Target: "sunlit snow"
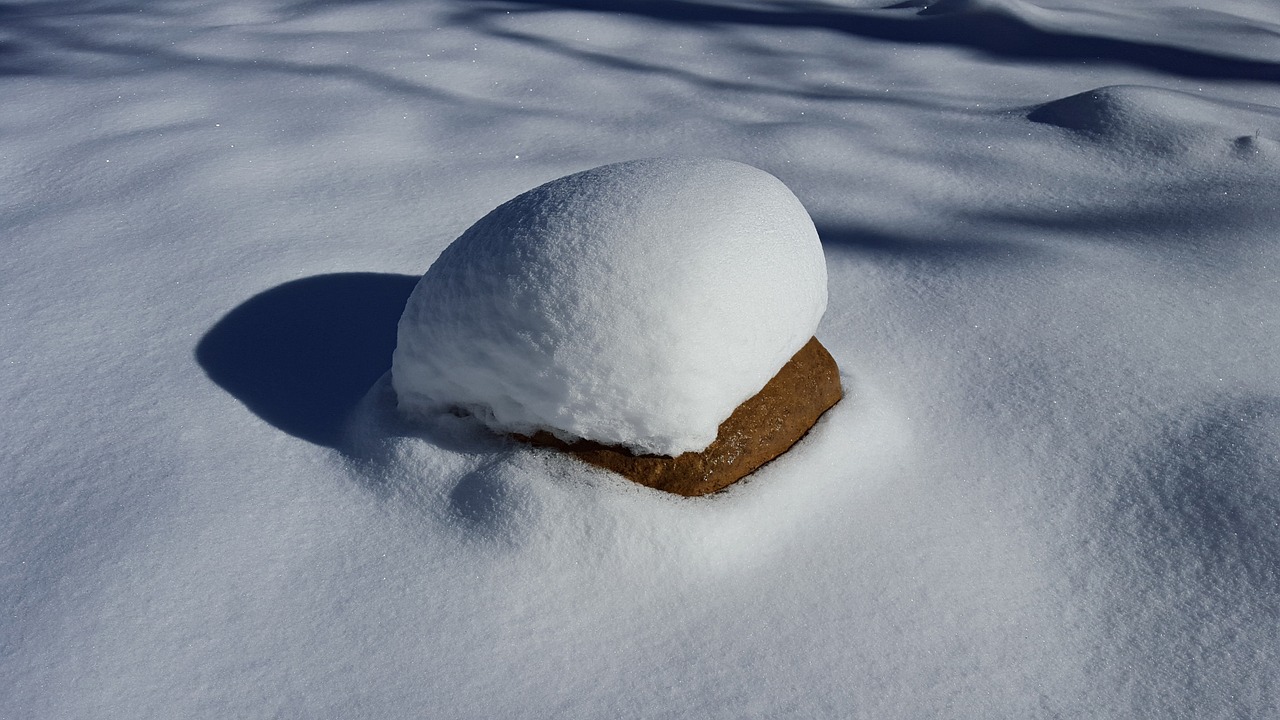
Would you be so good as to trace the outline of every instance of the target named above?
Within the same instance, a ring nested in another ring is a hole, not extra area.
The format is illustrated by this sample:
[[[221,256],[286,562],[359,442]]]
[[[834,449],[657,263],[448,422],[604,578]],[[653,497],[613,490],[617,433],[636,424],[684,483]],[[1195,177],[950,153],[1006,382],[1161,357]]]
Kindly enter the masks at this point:
[[[1081,0],[771,2],[763,0],[16,0],[0,6],[0,221],[6,250],[0,262],[0,483],[5,492],[0,529],[0,691],[5,717],[660,718],[1208,718],[1275,717],[1280,700],[1280,4],[1264,0],[1110,2]],[[412,423],[398,414],[390,374],[397,322],[417,281],[447,245],[499,204],[551,180],[606,164],[651,157],[718,157],[760,168],[789,187],[813,219],[825,258],[830,300],[816,333],[841,366],[846,396],[794,450],[721,494],[677,499],[493,434],[471,418],[445,413]]]

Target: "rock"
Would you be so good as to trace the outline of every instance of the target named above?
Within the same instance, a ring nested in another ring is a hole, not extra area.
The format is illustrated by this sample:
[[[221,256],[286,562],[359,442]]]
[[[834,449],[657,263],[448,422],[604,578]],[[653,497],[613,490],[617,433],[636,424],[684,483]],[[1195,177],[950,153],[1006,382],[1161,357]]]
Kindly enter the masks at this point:
[[[843,397],[838,368],[832,355],[813,337],[759,392],[739,405],[719,427],[717,438],[702,452],[687,452],[674,457],[634,454],[624,448],[587,441],[567,443],[542,430],[531,437],[515,436],[520,440],[566,452],[589,464],[615,472],[639,484],[685,496],[699,496],[718,491],[744,477],[788,450],[807,433],[822,415]]]

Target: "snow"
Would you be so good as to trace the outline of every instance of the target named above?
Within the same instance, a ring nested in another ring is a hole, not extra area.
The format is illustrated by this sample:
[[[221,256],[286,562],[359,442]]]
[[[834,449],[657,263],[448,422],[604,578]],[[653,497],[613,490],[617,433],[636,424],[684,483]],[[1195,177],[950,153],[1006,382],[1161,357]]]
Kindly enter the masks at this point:
[[[1280,706],[1280,596],[1276,515],[1280,442],[1280,118],[1280,8],[1274,2],[1043,0],[961,3],[935,15],[875,2],[484,0],[39,1],[6,3],[0,28],[0,223],[5,251],[0,257],[0,488],[0,695],[13,718],[330,717],[1088,717],[1271,718]],[[464,416],[405,422],[388,379],[398,320],[424,266],[479,217],[520,192],[574,172],[636,157],[720,156],[763,169],[790,187],[814,220],[827,262],[829,305],[816,332],[842,367],[846,396],[796,449],[725,494],[676,499],[501,438]]]
[[[1222,139],[1230,139],[1236,151],[1261,152],[1261,144],[1274,142],[1260,136],[1260,126],[1252,132],[1237,134],[1257,118],[1258,122],[1275,123],[1280,117],[1275,108],[1254,107],[1205,99],[1189,93],[1144,86],[1113,86],[1096,89],[1044,104],[1027,115],[1030,120],[1056,126],[1095,138],[1104,145],[1143,154],[1152,159],[1165,156],[1180,162],[1197,155],[1209,162],[1222,154]]]
[[[569,441],[580,439],[625,446],[637,452],[672,456],[707,448],[732,410],[763,387],[814,334],[827,304],[825,259],[814,225],[798,199],[776,177],[741,163],[710,159],[670,158],[623,162],[580,172],[539,186],[499,206],[466,231],[437,258],[410,297],[400,324],[390,378],[402,411],[418,417],[463,408],[496,432],[531,435],[542,429]]]

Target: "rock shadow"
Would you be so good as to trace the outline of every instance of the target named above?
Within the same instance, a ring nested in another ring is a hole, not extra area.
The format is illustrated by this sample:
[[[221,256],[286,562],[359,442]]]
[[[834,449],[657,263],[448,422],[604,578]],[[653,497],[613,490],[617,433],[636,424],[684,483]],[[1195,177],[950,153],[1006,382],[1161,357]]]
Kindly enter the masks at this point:
[[[293,436],[324,446],[339,447],[346,419],[372,385],[389,369],[396,342],[396,327],[407,299],[418,280],[417,276],[371,273],[341,273],[315,276],[288,282],[256,295],[229,312],[206,333],[195,348],[195,358],[210,378],[266,422]]]

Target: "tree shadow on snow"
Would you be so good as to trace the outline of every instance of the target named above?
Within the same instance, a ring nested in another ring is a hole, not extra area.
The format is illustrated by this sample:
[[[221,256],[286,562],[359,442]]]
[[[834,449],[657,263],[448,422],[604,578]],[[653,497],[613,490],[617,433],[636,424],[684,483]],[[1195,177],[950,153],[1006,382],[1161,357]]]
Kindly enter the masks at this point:
[[[347,417],[371,386],[388,370],[396,341],[396,328],[407,299],[419,278],[414,276],[372,273],[342,273],[316,276],[288,282],[252,297],[226,315],[205,334],[195,349],[196,359],[211,379],[266,422],[291,435],[319,445],[338,447]]]
[[[819,222],[817,228],[824,247],[853,253],[877,260],[911,261],[932,264],[951,265],[963,262],[1006,262],[1022,260],[1040,251],[1034,246],[1012,242],[952,237],[929,240],[886,232],[878,229],[847,224],[833,225]]]
[[[497,35],[505,34],[506,21],[521,14],[562,11],[606,13],[690,26],[761,27],[824,30],[861,38],[897,43],[947,45],[975,50],[991,56],[1029,62],[1103,62],[1194,78],[1280,82],[1280,63],[1158,43],[1088,34],[1042,25],[1000,8],[969,9],[965,2],[927,4],[913,1],[881,8],[851,9],[809,4],[747,6],[678,0],[468,0],[456,3],[452,23]],[[186,53],[161,40],[121,40],[140,34],[114,30],[146,28],[134,23],[190,13],[189,6],[178,2],[143,2],[139,0],[36,0],[22,3],[0,1],[0,23],[7,32],[0,42],[0,75],[69,75],[94,77],[141,70],[245,73],[284,73],[301,77],[336,76],[384,90],[440,101],[464,100],[394,76],[344,64],[205,56]],[[348,6],[376,6],[382,0],[301,0],[270,8],[276,18],[286,20]]]
[[[1280,63],[1243,58],[1168,45],[1079,33],[1040,27],[1014,13],[995,8],[966,12],[949,12],[946,3],[930,3],[938,8],[925,7],[925,2],[906,2],[877,9],[857,10],[800,4],[747,7],[683,0],[502,0],[485,2],[467,2],[457,14],[460,21],[479,25],[491,18],[544,11],[588,11],[629,15],[658,21],[706,26],[729,25],[828,30],[863,38],[901,43],[949,45],[973,49],[995,57],[1035,62],[1065,62],[1094,61],[1126,65],[1185,77],[1280,82]]]
[[[425,84],[408,81],[393,74],[343,62],[294,61],[282,58],[240,57],[230,54],[204,53],[181,49],[162,34],[147,33],[148,26],[172,17],[177,25],[192,7],[176,0],[145,2],[141,0],[37,0],[25,3],[0,2],[0,29],[5,31],[0,40],[0,76],[31,76],[101,78],[141,72],[174,73],[230,78],[242,83],[251,77],[284,76],[297,80],[316,78],[340,79],[381,92],[439,103],[464,103],[484,109],[485,103],[475,98],[458,97]],[[339,6],[377,3],[382,0],[319,0],[297,4],[272,14],[282,19]],[[494,104],[486,109],[498,112],[506,108]]]

